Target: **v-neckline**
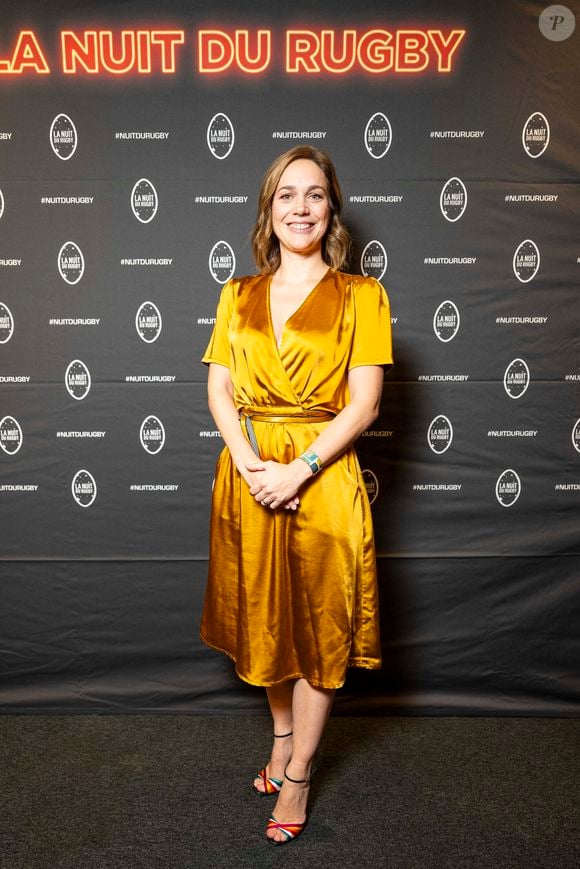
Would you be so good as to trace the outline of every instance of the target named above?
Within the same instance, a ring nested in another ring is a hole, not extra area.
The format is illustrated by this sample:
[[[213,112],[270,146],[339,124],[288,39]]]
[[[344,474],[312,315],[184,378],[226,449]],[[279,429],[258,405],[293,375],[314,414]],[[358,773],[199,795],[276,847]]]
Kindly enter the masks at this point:
[[[327,269],[298,306],[282,324],[279,341],[277,340],[274,328],[271,307],[271,283],[273,275],[269,276],[267,284],[266,297],[266,301],[268,321],[271,337],[279,355],[281,349],[285,331],[288,324],[303,308],[313,295],[320,285],[330,272],[330,266]]]

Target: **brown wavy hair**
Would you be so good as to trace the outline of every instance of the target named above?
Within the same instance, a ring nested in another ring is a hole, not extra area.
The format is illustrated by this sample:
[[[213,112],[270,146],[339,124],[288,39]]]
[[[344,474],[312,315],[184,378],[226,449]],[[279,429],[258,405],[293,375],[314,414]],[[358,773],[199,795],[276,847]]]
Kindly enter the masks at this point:
[[[265,174],[259,192],[257,217],[251,236],[254,257],[261,274],[272,274],[278,269],[281,259],[279,242],[273,231],[272,218],[272,201],[282,175],[288,165],[299,159],[311,160],[323,171],[327,181],[330,210],[329,225],[322,241],[322,255],[325,262],[333,268],[340,269],[348,262],[351,248],[350,234],[341,220],[342,194],[334,166],[328,155],[323,151],[308,145],[301,145],[281,154],[271,165]]]

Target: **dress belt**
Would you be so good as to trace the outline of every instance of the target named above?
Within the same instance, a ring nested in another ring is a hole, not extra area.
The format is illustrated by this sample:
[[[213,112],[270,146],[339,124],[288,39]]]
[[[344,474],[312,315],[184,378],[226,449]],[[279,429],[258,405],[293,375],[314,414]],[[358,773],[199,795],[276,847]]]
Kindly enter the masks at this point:
[[[243,416],[252,420],[280,423],[309,422],[314,422],[327,421],[334,418],[335,414],[329,411],[317,410],[307,410],[301,413],[281,413],[275,409],[271,412],[262,410],[256,411],[249,409],[243,409],[240,411]]]
[[[240,412],[244,422],[249,441],[255,453],[260,456],[259,446],[253,426],[252,421],[263,421],[277,423],[311,423],[324,421],[328,421],[334,418],[335,414],[329,411],[315,410],[309,410],[302,413],[279,413],[274,409],[272,413],[264,410],[256,411],[249,409],[242,409]]]

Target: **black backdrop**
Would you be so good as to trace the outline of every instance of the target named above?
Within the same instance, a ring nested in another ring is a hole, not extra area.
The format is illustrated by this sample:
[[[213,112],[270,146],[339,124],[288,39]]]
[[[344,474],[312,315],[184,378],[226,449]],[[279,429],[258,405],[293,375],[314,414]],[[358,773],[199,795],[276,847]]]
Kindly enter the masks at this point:
[[[381,276],[391,298],[396,364],[387,377],[381,417],[357,444],[376,520],[385,667],[378,673],[352,672],[336,706],[343,711],[578,715],[580,496],[579,232],[580,104],[578,4],[549,8],[540,2],[415,2],[319,3],[276,7],[264,2],[153,2],[2,3],[0,46],[0,317],[1,705],[7,711],[180,711],[263,710],[262,692],[237,682],[230,661],[202,646],[197,634],[207,562],[208,507],[215,459],[222,443],[206,408],[203,354],[221,286],[229,276],[253,271],[248,239],[260,177],[273,156],[302,141],[326,147],[337,165],[356,248],[351,269]],[[270,32],[271,53],[262,55],[261,72],[243,72],[243,34],[249,31],[250,56],[257,57],[257,30]],[[122,31],[138,32],[141,71],[131,66],[131,33],[122,54]],[[212,56],[201,53],[202,31],[214,31]],[[439,44],[457,44],[446,69]],[[207,71],[225,45],[224,71]],[[314,50],[326,39],[335,59]]]

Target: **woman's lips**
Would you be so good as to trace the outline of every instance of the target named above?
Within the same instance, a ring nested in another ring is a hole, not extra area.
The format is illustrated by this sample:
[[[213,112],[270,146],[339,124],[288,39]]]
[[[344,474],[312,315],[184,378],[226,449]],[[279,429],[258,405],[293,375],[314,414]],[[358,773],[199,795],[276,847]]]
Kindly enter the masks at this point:
[[[301,222],[293,222],[286,225],[294,231],[299,232],[304,232],[308,231],[313,228],[314,224]]]

